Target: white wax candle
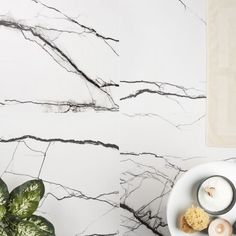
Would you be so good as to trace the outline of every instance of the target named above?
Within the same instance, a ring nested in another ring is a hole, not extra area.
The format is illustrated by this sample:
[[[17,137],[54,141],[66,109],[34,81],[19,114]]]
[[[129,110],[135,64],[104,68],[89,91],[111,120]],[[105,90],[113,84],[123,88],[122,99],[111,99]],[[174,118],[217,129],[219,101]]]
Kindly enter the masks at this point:
[[[198,198],[199,202],[203,208],[204,208],[208,211],[212,212],[216,212],[224,210],[232,203],[233,197],[233,190],[231,186],[227,180],[221,177],[217,176],[209,178],[200,186],[198,193]]]
[[[223,219],[216,219],[212,221],[208,229],[209,236],[232,236],[233,230],[232,225],[227,221]]]

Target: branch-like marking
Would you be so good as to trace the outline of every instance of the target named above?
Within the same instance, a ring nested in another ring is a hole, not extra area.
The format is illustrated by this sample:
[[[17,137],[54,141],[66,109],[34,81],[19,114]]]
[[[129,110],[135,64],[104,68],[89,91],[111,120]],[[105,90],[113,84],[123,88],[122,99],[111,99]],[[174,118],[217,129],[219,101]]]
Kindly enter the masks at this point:
[[[204,99],[207,97],[204,95],[196,95],[198,96],[191,95],[187,95],[175,93],[159,91],[157,90],[145,89],[142,89],[138,90],[134,93],[127,96],[123,97],[119,100],[122,100],[120,101],[129,99],[134,98],[135,98],[140,95],[146,93],[153,94],[157,94],[163,96],[172,96],[181,98],[185,98],[195,100],[200,99]]]
[[[122,227],[127,228],[131,233],[143,226],[145,226],[156,235],[166,235],[164,229],[167,230],[167,225],[165,217],[162,212],[165,206],[164,202],[174,186],[178,178],[190,168],[189,163],[186,170],[183,166],[186,166],[185,162],[188,162],[197,159],[207,162],[205,157],[182,157],[157,155],[157,154],[150,152],[142,152],[138,153],[134,152],[121,152],[121,155],[125,157],[120,161],[125,165],[125,171],[121,175],[121,182],[120,184],[123,191],[121,198],[121,202],[120,207],[131,214],[133,216],[122,216],[123,220]],[[158,188],[158,194],[144,203],[138,208],[137,207],[132,207],[132,201],[137,198],[142,198],[142,188],[146,185],[145,181],[152,182],[154,188]],[[235,162],[236,158],[235,157],[227,158],[217,158],[216,160]],[[158,162],[150,162],[150,158],[154,158]],[[155,185],[153,181],[157,181],[157,185]],[[176,159],[178,160],[178,164],[176,164]],[[149,159],[148,164],[145,162]],[[195,161],[193,161],[194,166]]]
[[[185,10],[187,9],[187,5],[181,0],[177,0],[184,6]]]
[[[198,14],[188,7],[186,3],[182,0],[177,0],[184,8],[185,10],[189,10],[197,19],[205,25],[207,24],[205,20],[198,15]]]
[[[133,232],[142,226],[144,226],[151,231],[156,235],[165,235],[162,231],[167,229],[167,224],[165,220],[161,215],[164,199],[166,199],[169,194],[174,186],[178,177],[183,173],[187,171],[172,162],[171,158],[162,155],[158,155],[154,153],[150,152],[142,152],[138,153],[132,152],[121,152],[120,154],[126,158],[124,160],[122,157],[121,163],[127,164],[127,169],[121,175],[121,181],[120,185],[123,190],[121,197],[121,202],[120,207],[130,213],[131,213],[132,217],[128,217],[124,223],[123,221],[122,227],[126,228],[130,231]],[[159,190],[158,191],[159,193],[148,201],[144,203],[137,209],[133,208],[130,204],[131,201],[137,197],[142,197],[138,195],[142,192],[141,189],[145,185],[145,181],[149,181],[156,182]],[[168,168],[172,168],[174,175],[169,176],[164,170],[160,168],[156,168],[154,164],[145,164],[140,160],[144,160],[150,157],[156,159],[159,164],[161,163]]]
[[[190,90],[200,93],[200,90],[193,88],[186,88],[182,86],[173,84],[172,83],[160,82],[142,80],[138,81],[126,81],[122,80],[121,83],[128,84],[153,85],[157,88],[153,89],[147,88],[138,89],[135,93],[133,93],[121,98],[120,101],[125,100],[133,98],[135,98],[140,95],[147,93],[152,94],[157,94],[161,96],[172,97],[182,98],[195,100],[200,99],[205,99],[207,95],[201,94],[196,95],[194,94],[190,94]],[[171,89],[175,89],[179,91],[177,92],[170,92],[165,90],[167,90],[166,86],[167,87]]]
[[[86,144],[91,145],[102,146],[106,148],[110,148],[114,149],[119,150],[119,146],[115,144],[109,143],[105,143],[101,141],[89,140],[79,140],[71,139],[53,138],[42,138],[31,135],[25,135],[23,136],[10,138],[8,139],[4,139],[0,138],[0,143],[5,143],[16,142],[21,141],[27,139],[31,139],[36,141],[45,142],[49,142],[47,143],[54,142],[68,143],[77,144]]]
[[[93,34],[99,38],[100,38],[107,41],[119,42],[119,40],[111,37],[105,36],[97,32],[94,28],[90,27],[87,26],[79,22],[73,18],[67,15],[61,11],[56,8],[45,4],[38,0],[31,0],[34,2],[40,4],[45,7],[58,13],[64,17],[69,21],[75,24],[88,31],[88,32]]]
[[[120,207],[123,209],[127,211],[133,215],[135,219],[139,221],[142,225],[146,226],[147,230],[148,229],[156,235],[161,236],[165,236],[158,231],[150,226],[147,222],[142,219],[143,218],[139,216],[136,211],[127,205],[127,204],[122,203],[121,202]],[[166,224],[163,224],[159,226],[163,227],[165,227],[168,225]]]
[[[111,37],[105,36],[99,33],[98,31],[91,27],[85,25],[81,23],[77,20],[76,19],[69,16],[60,10],[56,8],[45,4],[38,0],[31,0],[34,2],[41,5],[46,8],[51,10],[57,13],[63,17],[66,20],[74,24],[75,24],[83,29],[85,31],[82,33],[92,34],[96,36],[97,38],[102,39],[107,46],[108,46],[118,57],[119,55],[116,51],[111,45],[109,42],[109,41],[117,43],[119,42],[119,40]]]
[[[115,112],[119,111],[119,107],[115,106],[111,107],[111,108],[103,106],[95,105],[97,104],[93,102],[89,103],[80,103],[69,101],[63,101],[59,102],[53,101],[32,101],[28,100],[22,101],[14,99],[8,99],[4,100],[4,105],[12,104],[16,103],[17,104],[28,104],[44,106],[49,106],[58,108],[58,112],[61,113],[66,113],[70,111],[75,112],[77,112],[81,110],[92,109],[96,111],[108,111]]]
[[[119,234],[119,232],[115,232],[117,233],[103,234],[94,234],[84,235],[87,236],[114,236]]]
[[[41,174],[46,158],[47,154],[47,153],[51,144],[51,142],[49,142],[45,151],[43,155],[43,159],[39,170],[38,177],[39,179]]]
[[[84,71],[80,69],[72,59],[61,49],[53,42],[49,40],[38,31],[36,27],[30,26],[25,25],[12,20],[10,20],[0,19],[0,26],[2,26],[13,29],[19,30],[23,35],[25,39],[30,41],[36,43],[54,59],[58,64],[69,72],[75,73],[79,75],[86,81],[104,93],[109,99],[115,107],[119,107],[118,106],[114,101],[110,94],[94,80],[87,75]],[[73,70],[69,70],[58,61],[45,47],[45,45],[53,51],[56,55],[60,57],[60,59],[69,65],[72,69]],[[37,40],[33,40],[27,37],[26,37],[25,33],[30,33],[34,38],[38,39],[41,43],[37,42]]]
[[[173,122],[172,122],[164,117],[159,115],[155,113],[135,113],[131,114],[125,113],[121,113],[124,115],[128,117],[134,118],[135,117],[156,117],[170,125],[178,130],[182,130],[183,127],[193,126],[195,124],[201,121],[206,115],[202,115],[196,119],[188,123],[180,123],[176,124]]]
[[[60,201],[67,200],[72,198],[76,198],[86,200],[97,201],[103,203],[105,203],[113,207],[118,208],[118,205],[115,203],[106,199],[107,196],[116,195],[120,194],[118,193],[120,192],[116,191],[109,193],[104,193],[97,196],[90,196],[77,189],[72,188],[55,182],[49,181],[45,179],[42,179],[44,183],[51,185],[56,186],[65,190],[67,194],[66,195],[62,197],[58,197],[54,194],[50,192],[46,193],[42,200],[42,201],[39,207],[41,207],[49,196],[53,197],[55,200]],[[23,174],[17,173],[10,171],[5,171],[4,174],[9,174],[18,176],[29,177],[34,179],[38,178],[37,177],[30,175]]]

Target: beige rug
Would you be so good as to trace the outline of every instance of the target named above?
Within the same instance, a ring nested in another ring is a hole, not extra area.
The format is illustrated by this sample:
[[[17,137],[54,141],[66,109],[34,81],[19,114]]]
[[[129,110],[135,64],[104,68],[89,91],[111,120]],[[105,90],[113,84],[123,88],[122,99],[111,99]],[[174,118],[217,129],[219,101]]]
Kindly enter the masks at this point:
[[[208,106],[207,117],[207,142],[209,146],[228,147],[236,147],[236,0],[208,0],[207,15],[207,27],[208,69],[207,67],[208,75],[208,100],[207,108]]]

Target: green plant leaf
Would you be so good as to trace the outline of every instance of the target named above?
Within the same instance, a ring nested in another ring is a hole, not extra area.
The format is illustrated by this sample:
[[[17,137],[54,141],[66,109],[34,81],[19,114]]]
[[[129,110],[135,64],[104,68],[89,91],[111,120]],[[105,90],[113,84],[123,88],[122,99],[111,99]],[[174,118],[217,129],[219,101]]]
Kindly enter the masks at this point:
[[[2,205],[0,207],[0,220],[1,222],[4,217],[6,213],[6,207]]]
[[[8,234],[6,230],[4,228],[0,227],[0,235],[3,236],[10,236],[10,234]]]
[[[28,222],[20,222],[17,226],[14,232],[15,234],[15,236],[45,236],[44,234],[40,234],[40,232],[36,226],[32,223]]]
[[[43,220],[38,218],[37,220],[36,218],[30,221],[24,220],[17,225],[15,232],[15,236],[55,236],[54,229],[49,229],[47,224],[46,229],[43,225]],[[50,230],[51,232],[47,231]],[[48,225],[48,222],[47,223]]]
[[[7,202],[9,197],[9,193],[8,188],[4,181],[0,178],[0,205],[3,206],[1,205],[6,205]]]
[[[48,221],[48,220],[41,216],[34,215],[30,216],[31,217],[25,219],[24,221],[26,221],[32,223],[36,226],[43,232],[45,233],[45,236],[55,236],[55,230],[53,224]]]
[[[0,220],[1,222],[6,213],[6,207],[5,207],[7,202],[9,198],[9,193],[8,188],[4,181],[0,178]]]
[[[18,223],[22,221],[22,219],[12,216],[7,213],[3,219],[3,224],[8,226],[8,227],[11,231],[15,231],[16,227],[18,224]]]
[[[4,229],[7,234],[7,236],[15,236],[15,235],[12,230],[8,227],[6,228],[4,228]],[[1,234],[0,233],[0,235],[1,235]]]
[[[9,214],[11,215],[22,219],[30,216],[34,213],[37,208],[39,204],[39,202],[42,198],[44,194],[45,190],[44,185],[42,180],[30,180],[21,185],[17,187],[10,193],[8,207],[7,209]]]

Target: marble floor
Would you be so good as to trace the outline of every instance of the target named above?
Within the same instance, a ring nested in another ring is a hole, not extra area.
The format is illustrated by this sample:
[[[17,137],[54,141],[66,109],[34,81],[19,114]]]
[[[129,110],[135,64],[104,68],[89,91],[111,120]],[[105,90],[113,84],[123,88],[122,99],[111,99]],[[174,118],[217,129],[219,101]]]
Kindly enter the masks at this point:
[[[207,147],[205,142],[206,94],[206,33],[205,0],[138,0],[59,0],[55,1],[43,0],[0,0],[0,70],[0,154],[1,158],[0,175],[12,188],[28,179],[39,178],[44,180],[46,187],[46,193],[37,213],[44,216],[55,225],[57,236],[110,236],[114,235],[135,236],[170,235],[166,218],[166,207],[168,196],[179,177],[189,169],[197,164],[216,160],[221,160],[234,162],[236,155],[235,149],[220,149]]]

